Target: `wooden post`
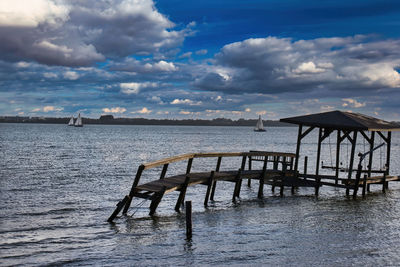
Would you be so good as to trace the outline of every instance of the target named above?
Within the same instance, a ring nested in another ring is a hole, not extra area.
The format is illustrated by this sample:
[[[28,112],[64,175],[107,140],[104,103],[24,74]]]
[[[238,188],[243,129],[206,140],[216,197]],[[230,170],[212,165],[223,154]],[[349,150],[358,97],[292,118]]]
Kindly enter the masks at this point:
[[[392,132],[388,131],[387,138],[387,149],[386,164],[386,168],[387,174],[391,173],[389,172],[390,168],[390,159],[391,143],[391,133]]]
[[[180,208],[182,204],[184,201],[185,196],[187,187],[188,187],[188,182],[189,184],[190,179],[189,175],[187,175],[184,182],[181,187],[179,196],[175,206],[175,211],[178,212],[180,211]]]
[[[192,203],[191,201],[187,201],[185,202],[186,212],[186,237],[189,241],[192,237]]]
[[[135,189],[138,184],[142,173],[145,168],[144,164],[140,165],[138,169],[136,174],[135,179],[131,188],[129,195],[129,199],[127,199],[127,200],[124,207],[123,214],[126,214],[131,204],[132,199],[134,195]]]
[[[152,201],[150,206],[150,210],[149,215],[152,216],[153,216],[166,190],[166,188],[167,187],[163,186],[162,190],[154,194],[154,197]]]
[[[214,197],[216,186],[216,180],[214,180],[212,185],[211,196],[210,195],[210,200],[214,201]],[[216,167],[215,172],[219,172],[221,164],[222,158],[223,157],[218,157],[217,163]]]
[[[300,123],[298,130],[298,134],[296,148],[296,152],[295,161],[294,170],[297,171],[298,171],[299,156],[301,143],[302,130],[302,126]]]
[[[239,169],[235,180],[236,180],[233,194],[232,198],[232,202],[235,202],[235,198],[238,197],[239,197],[240,192],[240,188],[241,176],[242,169]]]
[[[259,184],[258,197],[260,200],[263,196],[264,178],[265,180],[267,166],[268,158],[267,156],[265,157],[264,158],[263,171],[260,177]]]
[[[364,174],[363,181],[362,196],[365,197],[367,184],[367,174]]]
[[[211,174],[208,180],[207,187],[206,195],[205,198],[204,202],[204,206],[207,207],[208,203],[209,195],[210,197],[211,188],[213,183],[214,177],[214,171],[211,171]]]
[[[355,199],[357,195],[359,184],[359,183],[361,176],[362,168],[361,161],[358,166],[356,177],[354,185],[353,194],[353,199]]]
[[[341,142],[340,133],[341,135],[341,130],[337,130],[337,139],[336,150],[336,154],[335,175],[335,185],[338,185],[339,171],[340,155],[340,151],[341,145],[340,147]]]
[[[252,170],[252,158],[253,157],[249,156],[248,169],[248,170]],[[248,179],[248,181],[247,186],[250,187],[251,187],[251,179]]]
[[[168,167],[169,164],[167,163],[163,165],[163,167],[160,177],[160,179],[164,179],[167,171]]]
[[[307,168],[308,160],[308,156],[305,156],[304,161],[304,175],[303,179],[305,180],[307,177]]]
[[[382,192],[384,192],[385,194],[386,190],[386,179],[387,173],[385,172],[383,177],[382,184]]]
[[[373,150],[374,146],[375,131],[372,131],[371,134],[370,141],[369,145],[370,144],[369,148],[372,152],[369,154],[368,169],[368,177],[371,177],[372,166],[373,160],[373,153],[375,153],[371,150]]]
[[[187,167],[186,174],[190,173],[192,165],[193,159],[194,158],[190,158],[188,161]]]
[[[321,146],[322,140],[321,142],[322,136],[322,128],[319,128],[318,143],[317,155],[316,164],[316,180],[315,195],[318,196],[319,192],[320,181],[319,174],[320,157],[321,151]]]
[[[349,166],[348,175],[348,182],[346,190],[346,194],[348,197],[349,193],[350,187],[350,182],[352,175],[353,165],[354,161],[354,157],[356,145],[357,136],[357,132],[355,129],[353,136],[352,142],[351,153]]]
[[[243,156],[242,158],[241,169],[241,174],[245,169],[245,168],[247,156]],[[239,182],[238,187],[238,188],[236,196],[239,197],[242,184],[242,179],[240,175],[239,179],[240,177],[238,184]]]
[[[112,214],[108,219],[107,221],[111,223],[119,213],[124,206],[127,201],[128,201],[129,197],[127,194],[124,198],[124,199],[117,203],[117,207]]]
[[[281,198],[283,196],[284,188],[284,174],[281,174],[281,178],[280,176],[281,180],[280,193]]]

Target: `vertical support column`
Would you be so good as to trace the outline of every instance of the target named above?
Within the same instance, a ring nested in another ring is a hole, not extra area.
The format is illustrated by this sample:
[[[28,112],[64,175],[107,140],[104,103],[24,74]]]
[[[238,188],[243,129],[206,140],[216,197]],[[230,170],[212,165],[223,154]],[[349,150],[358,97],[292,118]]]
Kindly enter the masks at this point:
[[[357,137],[357,130],[355,130],[353,136],[351,151],[350,161],[349,165],[348,176],[348,181],[346,191],[346,196],[350,195],[349,194],[350,186],[350,182],[352,175],[354,161],[354,157],[356,145]]]
[[[163,167],[160,177],[160,179],[164,179],[167,171],[168,167],[169,164],[167,163],[163,165]]]
[[[369,145],[370,144],[369,148],[371,152],[369,155],[368,166],[368,177],[371,177],[372,166],[373,160],[373,155],[374,151],[372,151],[374,147],[375,131],[372,131],[371,134],[370,141]]]
[[[150,216],[154,215],[155,212],[159,204],[160,203],[163,196],[165,194],[166,188],[165,186],[162,187],[164,188],[160,191],[154,194],[154,197],[152,201],[150,206],[150,210],[149,214]]]
[[[364,174],[363,181],[362,196],[365,197],[367,184],[367,174]]]
[[[320,181],[319,173],[320,159],[321,150],[322,136],[322,128],[319,128],[318,143],[317,157],[316,162],[316,171],[315,176],[316,174],[316,181],[315,194],[317,197],[319,193]]]
[[[248,169],[248,170],[252,170],[252,156],[249,156]],[[251,187],[251,179],[248,179],[248,181],[247,186],[250,187]]]
[[[214,197],[216,186],[216,180],[213,180],[211,193],[210,200],[214,201]],[[223,157],[218,157],[217,163],[216,167],[215,172],[219,172],[221,164],[222,158]]]
[[[232,198],[232,202],[235,202],[237,196],[238,197],[239,197],[240,191],[241,179],[241,175],[242,169],[239,169],[235,179],[236,180],[233,194]]]
[[[267,167],[268,157],[265,157],[264,160],[263,169],[262,173],[260,177],[259,184],[258,197],[260,200],[263,196],[264,178],[265,180],[266,175],[266,171]]]
[[[305,156],[304,161],[304,175],[303,179],[305,180],[307,177],[307,170],[308,160],[308,156]]]
[[[382,192],[384,192],[385,194],[387,187],[386,182],[386,178],[387,174],[385,171],[382,182]]]
[[[341,130],[337,130],[337,136],[336,153],[336,157],[335,174],[335,185],[337,185],[338,184],[339,172],[340,154],[340,150],[341,146],[340,147],[341,141]]]
[[[187,166],[186,174],[189,174],[191,170],[193,159],[194,158],[189,158]]]
[[[175,211],[178,212],[180,211],[180,208],[182,204],[184,201],[185,196],[189,181],[190,181],[190,179],[189,175],[187,175],[184,182],[181,187],[179,196],[175,206]]]
[[[129,198],[126,202],[123,210],[123,214],[126,214],[131,204],[132,199],[135,191],[135,189],[138,184],[142,173],[145,168],[144,164],[140,165],[138,169],[136,174],[135,179],[132,186],[129,194]]]
[[[392,132],[388,131],[387,138],[387,148],[386,165],[386,172],[389,176],[390,164],[390,159],[391,143],[391,133]]]
[[[211,171],[211,174],[208,180],[207,185],[207,189],[205,198],[204,202],[204,206],[207,207],[208,205],[208,201],[210,194],[213,183],[214,177],[214,171]]]
[[[241,169],[241,174],[245,169],[247,156],[243,156],[242,158]],[[236,196],[239,197],[242,184],[242,180],[240,175],[239,178],[240,178],[239,181],[238,188]]]
[[[299,125],[298,132],[296,148],[296,152],[295,161],[294,170],[297,171],[298,171],[299,156],[300,150],[301,141],[302,129],[302,125]]]
[[[359,185],[359,183],[361,176],[362,169],[361,160],[360,163],[359,162],[358,166],[355,182],[353,192],[353,199],[355,199],[356,198]]]
[[[186,201],[186,234],[187,240],[191,240],[192,236],[192,202],[190,201]]]

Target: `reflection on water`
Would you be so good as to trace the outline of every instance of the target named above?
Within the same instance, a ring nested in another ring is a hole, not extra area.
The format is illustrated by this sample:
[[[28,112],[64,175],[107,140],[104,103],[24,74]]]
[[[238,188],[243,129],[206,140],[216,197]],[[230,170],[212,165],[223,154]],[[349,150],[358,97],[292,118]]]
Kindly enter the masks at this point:
[[[128,192],[139,164],[169,156],[190,152],[268,150],[294,153],[297,128],[269,128],[266,133],[256,133],[245,127],[110,126],[90,125],[80,128],[69,127],[62,125],[16,124],[0,124],[0,266],[17,265],[47,265],[62,264],[74,266],[83,265],[295,265],[397,265],[400,259],[398,251],[400,244],[400,186],[392,183],[386,195],[381,193],[381,186],[372,187],[373,192],[364,199],[353,200],[345,196],[344,190],[322,187],[320,198],[315,198],[313,188],[301,188],[293,195],[286,189],[283,198],[265,186],[263,201],[257,199],[257,183],[252,187],[243,186],[240,200],[235,204],[230,201],[234,186],[229,183],[218,183],[214,201],[205,209],[203,203],[206,186],[189,187],[186,199],[193,201],[193,241],[186,241],[184,215],[173,212],[178,192],[166,195],[160,205],[154,218],[147,216],[149,203],[134,199],[129,215],[118,218],[115,224],[105,223],[117,203]],[[393,133],[392,174],[400,174],[400,134]],[[309,156],[309,171],[314,167],[317,140],[310,135],[302,148],[302,154]],[[193,171],[216,167],[212,159],[197,160],[193,162]],[[238,162],[226,160],[222,162],[222,169],[237,168],[240,164],[240,158]],[[186,167],[186,162],[171,165],[168,174],[180,171]],[[144,174],[144,182],[159,175],[160,169],[154,169]],[[326,162],[330,161],[329,144],[324,144],[323,157]],[[359,143],[357,151],[363,151],[363,144]]]

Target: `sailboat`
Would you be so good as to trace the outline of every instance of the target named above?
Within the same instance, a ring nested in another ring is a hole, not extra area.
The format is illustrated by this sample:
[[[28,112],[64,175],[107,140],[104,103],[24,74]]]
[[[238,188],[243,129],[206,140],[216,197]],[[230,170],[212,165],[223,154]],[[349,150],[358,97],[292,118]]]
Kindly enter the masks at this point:
[[[82,127],[83,126],[82,121],[80,114],[81,113],[79,113],[74,125],[76,127]]]
[[[255,129],[254,127],[254,131],[261,132],[265,132],[266,130],[264,128],[263,123],[261,117],[261,115],[259,115],[259,119],[258,120]]]
[[[71,118],[69,121],[68,126],[74,126],[74,118],[72,115]]]

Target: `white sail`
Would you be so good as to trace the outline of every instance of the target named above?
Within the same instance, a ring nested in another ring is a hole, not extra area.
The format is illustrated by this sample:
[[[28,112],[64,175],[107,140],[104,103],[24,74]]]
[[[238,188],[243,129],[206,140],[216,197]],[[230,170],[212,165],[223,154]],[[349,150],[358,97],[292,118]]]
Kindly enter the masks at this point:
[[[74,126],[74,119],[72,115],[71,118],[69,121],[68,126]]]
[[[83,126],[82,121],[80,114],[81,113],[79,113],[76,121],[74,126],[77,127],[82,127]]]
[[[261,117],[261,115],[259,115],[259,119],[258,120],[255,129],[254,127],[254,131],[265,131]]]

